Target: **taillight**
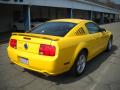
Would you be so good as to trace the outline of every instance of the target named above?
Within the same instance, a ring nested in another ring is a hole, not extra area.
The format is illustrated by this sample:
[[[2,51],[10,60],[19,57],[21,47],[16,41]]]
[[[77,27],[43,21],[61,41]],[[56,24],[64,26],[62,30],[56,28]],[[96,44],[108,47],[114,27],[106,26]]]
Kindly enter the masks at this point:
[[[39,53],[42,55],[51,56],[55,56],[56,49],[55,46],[43,44],[41,44],[39,49]]]
[[[10,45],[12,48],[16,48],[17,44],[17,40],[15,39],[11,39],[10,41]]]

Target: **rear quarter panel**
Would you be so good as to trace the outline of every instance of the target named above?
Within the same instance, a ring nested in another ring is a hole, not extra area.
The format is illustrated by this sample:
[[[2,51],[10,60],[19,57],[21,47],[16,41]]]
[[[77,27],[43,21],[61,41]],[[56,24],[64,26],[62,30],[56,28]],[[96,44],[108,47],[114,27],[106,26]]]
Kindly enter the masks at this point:
[[[92,44],[87,42],[89,42],[89,39],[87,38],[90,38],[85,36],[85,35],[83,36],[75,36],[66,38],[57,42],[57,43],[59,47],[59,51],[58,55],[59,61],[58,59],[59,63],[60,64],[62,64],[59,66],[63,66],[65,68],[70,69],[70,68],[73,64],[75,62],[76,58],[81,50],[85,48],[89,50],[87,51],[89,51],[91,47],[90,46],[89,44]],[[69,62],[69,64],[65,65],[63,64],[67,63]]]

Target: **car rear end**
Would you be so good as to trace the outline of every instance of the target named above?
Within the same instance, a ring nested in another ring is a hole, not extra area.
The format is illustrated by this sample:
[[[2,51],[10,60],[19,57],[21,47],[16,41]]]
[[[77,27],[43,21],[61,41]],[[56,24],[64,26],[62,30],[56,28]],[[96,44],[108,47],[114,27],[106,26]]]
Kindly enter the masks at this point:
[[[58,57],[58,53],[59,49],[57,45],[57,43],[55,43],[55,40],[58,40],[59,38],[54,39],[46,37],[42,35],[31,34],[17,33],[13,33],[11,38],[9,42],[9,45],[7,49],[8,51],[8,55],[11,61],[18,65],[19,65],[25,68],[40,72],[44,74],[47,74],[54,75],[58,73],[59,73],[58,70],[59,66],[57,69],[56,65]]]
[[[46,23],[41,25],[37,27],[33,30],[29,32],[25,33],[13,33],[10,39],[8,49],[7,47],[8,55],[11,61],[18,65],[31,70],[39,72],[44,74],[55,75],[62,73],[68,70],[68,64],[64,64],[67,62],[63,60],[65,60],[67,57],[67,56],[65,56],[66,58],[65,58],[64,58],[63,53],[63,47],[64,45],[59,44],[61,43],[57,43],[62,40],[67,33],[76,25],[75,23],[61,22],[48,22]],[[66,53],[67,51],[67,50],[65,51]]]

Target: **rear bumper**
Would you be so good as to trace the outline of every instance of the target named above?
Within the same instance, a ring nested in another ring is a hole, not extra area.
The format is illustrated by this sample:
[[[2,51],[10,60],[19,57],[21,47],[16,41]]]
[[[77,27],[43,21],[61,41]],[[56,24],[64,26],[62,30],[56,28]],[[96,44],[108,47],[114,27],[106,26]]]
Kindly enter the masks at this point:
[[[51,75],[55,75],[65,72],[66,70],[62,68],[62,66],[58,64],[58,60],[57,57],[51,57],[43,56],[31,53],[29,53],[21,51],[16,50],[10,47],[7,48],[8,54],[8,56],[12,62],[24,68],[25,68],[35,71],[39,72],[43,74]],[[26,58],[28,60],[28,64],[21,63],[20,58]]]

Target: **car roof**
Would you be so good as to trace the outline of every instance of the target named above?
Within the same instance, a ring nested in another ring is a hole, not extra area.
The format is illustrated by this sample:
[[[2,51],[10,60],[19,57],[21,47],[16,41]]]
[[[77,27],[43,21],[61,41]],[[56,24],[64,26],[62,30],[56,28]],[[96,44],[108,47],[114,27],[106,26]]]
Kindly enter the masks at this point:
[[[79,24],[78,23],[82,22],[86,23],[84,22],[90,22],[90,20],[80,19],[54,19],[56,20],[51,20],[48,22],[66,22],[75,23]]]

